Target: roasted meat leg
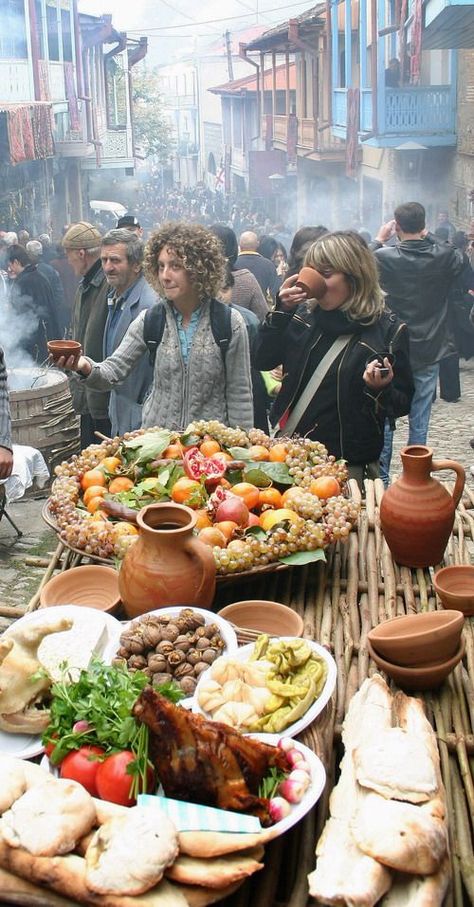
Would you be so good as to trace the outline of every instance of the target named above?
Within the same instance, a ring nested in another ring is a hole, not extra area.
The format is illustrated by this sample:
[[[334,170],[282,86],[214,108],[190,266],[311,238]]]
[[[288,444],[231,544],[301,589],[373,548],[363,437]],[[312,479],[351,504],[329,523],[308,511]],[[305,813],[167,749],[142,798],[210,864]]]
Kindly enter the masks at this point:
[[[146,688],[139,697],[133,711],[136,718],[150,728],[150,753],[166,796],[257,816],[264,826],[271,824],[267,800],[258,797],[259,784],[273,766],[284,771],[289,767],[283,751],[243,736],[227,725],[210,721],[174,704],[151,688]]]

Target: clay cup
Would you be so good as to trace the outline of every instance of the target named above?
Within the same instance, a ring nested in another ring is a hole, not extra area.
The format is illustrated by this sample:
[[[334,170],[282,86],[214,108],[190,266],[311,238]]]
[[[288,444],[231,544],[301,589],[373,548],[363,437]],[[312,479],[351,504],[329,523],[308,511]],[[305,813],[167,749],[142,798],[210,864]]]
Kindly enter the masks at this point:
[[[73,355],[74,357],[74,365],[76,365],[82,353],[82,347],[79,342],[72,340],[53,340],[47,342],[48,351],[54,363],[62,357],[68,358]]]
[[[327,290],[327,285],[323,276],[315,269],[311,267],[304,267],[300,270],[296,284],[296,285],[306,292],[309,299],[315,298],[317,299],[323,297]]]

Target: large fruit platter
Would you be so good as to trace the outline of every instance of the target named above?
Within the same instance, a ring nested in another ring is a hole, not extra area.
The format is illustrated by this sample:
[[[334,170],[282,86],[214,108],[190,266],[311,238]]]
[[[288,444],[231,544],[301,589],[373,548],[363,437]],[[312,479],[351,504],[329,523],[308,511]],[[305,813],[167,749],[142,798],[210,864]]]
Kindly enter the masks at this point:
[[[158,428],[137,431],[87,448],[80,454],[56,467],[56,475],[46,514],[66,545],[90,557],[105,560],[122,559],[139,534],[135,522],[137,511],[149,504],[171,501],[188,506],[196,513],[195,531],[201,541],[212,547],[219,577],[306,563],[324,558],[324,550],[331,542],[346,539],[358,515],[358,505],[344,494],[347,472],[344,462],[335,460],[319,442],[303,438],[270,438],[259,430],[244,431],[227,427],[216,421],[193,422],[184,433]]]

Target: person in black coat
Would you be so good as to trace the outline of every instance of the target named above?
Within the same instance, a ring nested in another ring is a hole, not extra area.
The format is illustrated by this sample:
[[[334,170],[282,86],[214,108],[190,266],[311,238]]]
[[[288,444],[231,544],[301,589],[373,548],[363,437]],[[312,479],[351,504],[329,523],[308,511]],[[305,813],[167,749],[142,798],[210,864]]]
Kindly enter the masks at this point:
[[[283,383],[272,409],[270,421],[285,433],[285,426],[317,367],[336,341],[344,345],[327,369],[318,388],[299,417],[293,433],[323,442],[330,454],[347,461],[350,475],[362,483],[364,476],[375,477],[378,473],[378,460],[383,444],[385,419],[393,420],[408,413],[414,389],[409,359],[408,329],[385,305],[374,258],[363,239],[351,230],[325,234],[307,252],[304,263],[320,272],[326,280],[326,289],[319,299],[308,300],[305,291],[296,285],[297,275],[287,278],[281,288],[275,310],[269,314],[260,329],[254,349],[253,362],[259,369],[269,369],[283,363]]]
[[[21,326],[21,334],[19,338],[19,346],[33,359],[39,363],[44,362],[48,356],[47,341],[61,337],[59,321],[55,308],[53,294],[47,279],[38,272],[37,265],[33,264],[24,248],[18,245],[11,245],[8,250],[7,256],[9,277],[13,280],[10,292],[10,304],[13,311],[12,315]]]

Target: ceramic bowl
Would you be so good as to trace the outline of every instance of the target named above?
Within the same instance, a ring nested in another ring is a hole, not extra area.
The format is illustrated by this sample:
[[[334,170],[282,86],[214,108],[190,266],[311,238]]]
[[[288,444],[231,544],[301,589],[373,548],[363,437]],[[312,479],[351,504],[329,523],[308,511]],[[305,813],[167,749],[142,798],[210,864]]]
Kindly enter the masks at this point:
[[[474,565],[454,565],[443,568],[435,573],[433,582],[437,593],[444,608],[454,608],[462,612],[466,616],[474,616]]]
[[[67,358],[74,354],[75,363],[76,365],[82,352],[82,347],[79,342],[72,340],[53,340],[47,342],[48,351],[54,362],[63,357]]]
[[[323,276],[315,269],[311,267],[304,267],[300,270],[296,284],[297,286],[304,290],[307,294],[308,298],[318,298],[324,295],[327,289],[327,285]]]
[[[56,575],[45,584],[40,593],[40,607],[48,607],[67,604],[85,606],[110,613],[120,605],[120,597],[118,585],[118,571],[110,567],[98,565],[85,565],[66,570]]]
[[[443,661],[452,657],[459,647],[464,618],[461,611],[446,611],[426,612],[399,617],[383,622],[369,632],[368,637],[374,649],[381,657],[394,664],[418,667]]]
[[[464,656],[466,645],[463,636],[457,651],[451,658],[439,663],[416,668],[412,667],[397,665],[387,661],[378,654],[368,639],[368,650],[371,657],[381,670],[394,680],[401,689],[412,691],[417,691],[433,689],[439,686]]]
[[[273,636],[302,636],[304,627],[303,620],[293,609],[277,602],[262,600],[256,601],[242,601],[228,605],[219,611],[219,616],[229,621],[236,626],[243,629],[248,629],[267,633]]]

